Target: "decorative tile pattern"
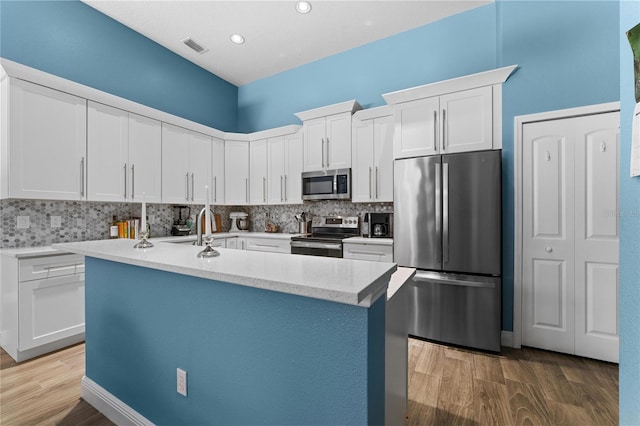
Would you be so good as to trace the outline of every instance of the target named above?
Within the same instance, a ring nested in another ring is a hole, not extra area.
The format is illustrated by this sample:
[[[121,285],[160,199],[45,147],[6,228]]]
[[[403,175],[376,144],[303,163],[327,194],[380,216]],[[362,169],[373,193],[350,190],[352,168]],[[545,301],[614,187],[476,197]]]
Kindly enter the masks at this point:
[[[109,227],[115,215],[118,220],[140,217],[141,203],[112,203],[100,202],[0,199],[0,248],[15,248],[47,246],[55,243],[105,239],[109,238]],[[356,204],[346,201],[318,201],[295,205],[251,206],[212,206],[213,213],[220,214],[223,232],[230,228],[229,212],[242,211],[249,214],[250,224],[250,231],[261,232],[265,231],[265,219],[268,212],[272,221],[280,227],[280,232],[296,233],[298,228],[294,215],[304,211],[309,215],[332,215],[359,216],[362,222],[365,212],[393,212],[393,203],[372,203]],[[169,236],[173,222],[178,220],[179,209],[175,206],[164,204],[147,204],[147,211],[152,237]],[[17,229],[17,216],[29,216],[30,227],[26,229]],[[51,228],[51,216],[61,216],[61,227]],[[190,206],[191,217],[196,216],[204,206]]]

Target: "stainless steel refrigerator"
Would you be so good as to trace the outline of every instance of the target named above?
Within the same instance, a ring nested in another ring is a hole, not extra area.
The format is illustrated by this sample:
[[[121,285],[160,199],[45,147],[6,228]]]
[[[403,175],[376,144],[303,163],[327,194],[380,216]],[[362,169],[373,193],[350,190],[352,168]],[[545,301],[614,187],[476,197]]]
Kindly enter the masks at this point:
[[[396,160],[394,166],[394,257],[399,266],[418,268],[415,277],[409,284],[409,335],[496,352],[500,352],[501,318],[502,221],[501,216],[501,151],[494,150],[413,158]]]

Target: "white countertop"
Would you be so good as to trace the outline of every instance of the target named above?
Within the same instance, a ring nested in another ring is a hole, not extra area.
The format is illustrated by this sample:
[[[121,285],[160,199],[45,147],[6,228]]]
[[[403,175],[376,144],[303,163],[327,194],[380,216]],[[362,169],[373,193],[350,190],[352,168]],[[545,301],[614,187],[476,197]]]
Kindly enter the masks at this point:
[[[393,238],[380,238],[358,237],[351,237],[343,240],[343,243],[354,243],[372,245],[381,245],[388,246],[393,245]]]
[[[155,247],[143,250],[133,248],[135,241],[127,239],[117,239],[85,242],[53,244],[52,248],[98,258],[171,272],[308,297],[367,307],[385,292],[392,274],[397,268],[395,263],[359,261],[323,257],[285,254],[218,248],[220,256],[208,259],[196,258],[197,253],[203,248],[196,246],[171,244],[167,242],[156,241]],[[244,235],[256,236],[256,232]]]
[[[55,249],[50,246],[38,246],[40,247],[12,248],[0,249],[0,255],[18,258],[23,258],[57,255],[64,254],[59,250]],[[225,232],[223,233],[213,233],[212,236],[216,239],[238,237],[254,237],[280,239],[290,239],[294,236],[303,235],[303,234],[274,233],[258,232],[249,232],[233,233]],[[190,235],[182,236],[154,237],[149,240],[153,242],[166,242],[195,241],[198,237],[194,234]],[[130,239],[123,239],[126,241],[130,241],[135,244],[136,240]]]
[[[387,300],[390,300],[403,285],[414,276],[416,272],[416,268],[398,267],[396,271],[392,275],[387,291]]]

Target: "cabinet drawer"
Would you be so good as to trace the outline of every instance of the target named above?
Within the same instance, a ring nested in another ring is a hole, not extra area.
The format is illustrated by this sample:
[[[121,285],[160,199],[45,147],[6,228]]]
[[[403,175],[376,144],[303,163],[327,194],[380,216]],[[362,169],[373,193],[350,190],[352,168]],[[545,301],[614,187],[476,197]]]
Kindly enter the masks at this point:
[[[42,257],[21,259],[19,262],[19,281],[22,282],[34,280],[51,278],[56,277],[80,273],[84,273],[84,256],[75,254],[70,254],[66,255],[58,255]]]
[[[351,243],[343,242],[343,257],[349,259],[378,261],[393,262],[393,247],[390,245],[368,244],[364,243]]]
[[[84,301],[84,274],[74,274],[72,275],[26,282],[19,284],[19,342],[18,349],[23,351],[69,337],[75,336],[85,332]]]
[[[20,259],[19,266],[19,278],[20,282],[36,280],[42,280],[47,278],[60,277],[66,275],[79,274],[84,273],[84,256],[77,254],[66,254],[60,255]]]
[[[290,239],[284,239],[258,238],[247,238],[245,248],[247,250],[261,251],[268,252],[289,253],[291,252],[290,243]]]

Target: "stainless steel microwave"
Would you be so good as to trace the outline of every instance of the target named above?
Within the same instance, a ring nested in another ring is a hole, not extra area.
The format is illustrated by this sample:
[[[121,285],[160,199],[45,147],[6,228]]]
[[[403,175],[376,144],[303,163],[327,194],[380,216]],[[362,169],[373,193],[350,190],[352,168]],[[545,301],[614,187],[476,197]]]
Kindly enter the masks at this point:
[[[302,200],[347,200],[351,198],[351,168],[339,169],[322,171],[302,172]]]

